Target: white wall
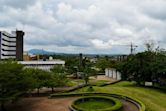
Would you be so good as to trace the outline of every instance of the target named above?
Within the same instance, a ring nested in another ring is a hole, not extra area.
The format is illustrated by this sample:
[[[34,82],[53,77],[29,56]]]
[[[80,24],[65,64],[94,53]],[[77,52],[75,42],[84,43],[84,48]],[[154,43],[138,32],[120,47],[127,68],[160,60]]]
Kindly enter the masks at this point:
[[[31,68],[36,68],[45,70],[49,70],[55,66],[53,65],[60,65],[64,66],[65,65],[65,61],[59,60],[56,60],[52,61],[19,61],[17,62],[26,66],[24,67]]]
[[[105,74],[106,76],[117,80],[121,80],[121,73],[116,70],[117,69],[111,68],[106,68],[105,70]]]

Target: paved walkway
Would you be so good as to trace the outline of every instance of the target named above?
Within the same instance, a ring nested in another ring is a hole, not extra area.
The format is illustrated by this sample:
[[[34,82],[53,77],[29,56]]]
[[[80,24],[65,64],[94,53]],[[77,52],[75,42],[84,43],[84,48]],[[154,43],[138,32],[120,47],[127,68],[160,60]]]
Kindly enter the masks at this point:
[[[69,111],[68,107],[72,102],[72,101],[76,99],[77,97],[60,98],[53,99],[49,99],[46,97],[35,97],[31,98],[26,98],[20,101],[19,102],[19,103],[8,106],[7,109],[9,111]]]
[[[99,75],[99,77],[98,75],[96,79],[99,80],[107,80],[113,82],[118,80],[102,75]]]
[[[79,97],[73,97],[59,98],[49,99],[46,97],[34,97],[32,98],[24,98],[23,100],[19,101],[19,103],[8,106],[7,109],[9,111],[69,111],[68,107],[72,102],[73,101]],[[121,111],[138,111],[138,108],[133,104],[129,102],[123,101],[122,100],[123,104],[123,107]]]
[[[91,79],[94,79],[90,81],[95,82],[98,80],[104,80],[112,82],[111,83],[116,81],[118,81],[114,79],[106,76],[104,75],[99,75],[99,77],[98,75],[96,79],[96,77],[91,77]],[[70,90],[76,87],[76,86],[72,87],[60,87],[54,88],[54,93],[58,92],[62,92]],[[51,91],[53,90],[51,88],[47,88],[45,87],[40,89],[40,93],[53,93]],[[37,93],[37,89],[36,89],[31,93]],[[80,83],[80,85],[81,85],[81,84]]]

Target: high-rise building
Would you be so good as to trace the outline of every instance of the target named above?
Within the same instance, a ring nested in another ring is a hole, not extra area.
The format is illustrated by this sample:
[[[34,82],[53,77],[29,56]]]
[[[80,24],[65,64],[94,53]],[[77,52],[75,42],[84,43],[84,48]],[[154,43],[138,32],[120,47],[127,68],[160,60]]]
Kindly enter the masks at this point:
[[[23,42],[24,32],[22,31],[20,31],[16,30],[18,31],[13,31],[11,34],[4,31],[0,31],[0,59],[10,59],[10,58],[22,61],[23,59]]]

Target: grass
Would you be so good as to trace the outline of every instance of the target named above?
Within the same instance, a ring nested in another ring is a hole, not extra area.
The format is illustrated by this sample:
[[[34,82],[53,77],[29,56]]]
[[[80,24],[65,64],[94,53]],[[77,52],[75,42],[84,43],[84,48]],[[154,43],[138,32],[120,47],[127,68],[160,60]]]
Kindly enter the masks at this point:
[[[72,103],[72,107],[77,110],[80,111],[116,111],[122,107],[122,103],[117,99],[111,97],[101,96],[86,96],[88,97],[83,97],[78,99]]]
[[[98,109],[102,109],[109,108],[109,107],[114,105],[113,102],[108,101],[110,100],[103,99],[97,100],[99,99],[89,99],[88,101],[82,102],[78,102],[80,103],[76,105],[81,108],[86,109],[89,111],[90,110],[92,110],[95,109],[93,110]]]
[[[110,82],[111,81],[105,80],[90,80],[90,84],[98,86],[102,86],[102,85]]]
[[[82,79],[70,79],[68,83],[67,82],[67,86],[71,87],[83,84],[85,84],[85,81]],[[90,78],[89,83],[93,85],[100,86],[104,84],[111,82],[107,80],[97,80],[91,79]]]
[[[67,86],[72,87],[77,86],[83,84],[84,84],[84,80],[78,79],[69,79],[69,83],[68,81]]]
[[[90,100],[87,102],[82,102],[79,104],[77,105],[81,108],[83,108],[88,110],[97,109],[102,109],[107,108],[113,105],[114,104],[105,100],[99,100],[101,101],[95,100]]]
[[[141,87],[137,86],[135,82],[131,82],[123,81],[116,84],[112,85],[111,85],[104,87],[96,87],[98,86],[93,87],[95,92],[112,93],[114,93],[127,96],[135,98],[143,102],[146,106],[146,111],[166,111],[166,93],[160,90],[149,88]],[[77,92],[86,92],[87,90],[87,88],[83,88],[76,91]]]

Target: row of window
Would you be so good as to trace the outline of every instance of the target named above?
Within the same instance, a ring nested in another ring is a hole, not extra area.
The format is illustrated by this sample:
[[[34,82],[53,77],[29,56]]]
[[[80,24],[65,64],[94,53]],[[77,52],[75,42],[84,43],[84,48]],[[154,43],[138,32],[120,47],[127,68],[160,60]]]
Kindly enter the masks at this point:
[[[4,33],[2,33],[2,35],[7,37],[10,38],[15,38],[17,37],[12,37],[7,35]]]
[[[2,39],[2,40],[8,42],[12,43],[16,43],[16,41],[10,41],[3,38]]]
[[[2,44],[3,46],[10,47],[16,47],[16,45],[7,45],[3,43]]]

